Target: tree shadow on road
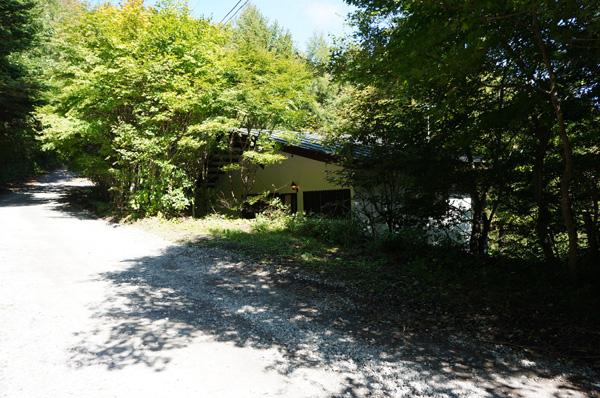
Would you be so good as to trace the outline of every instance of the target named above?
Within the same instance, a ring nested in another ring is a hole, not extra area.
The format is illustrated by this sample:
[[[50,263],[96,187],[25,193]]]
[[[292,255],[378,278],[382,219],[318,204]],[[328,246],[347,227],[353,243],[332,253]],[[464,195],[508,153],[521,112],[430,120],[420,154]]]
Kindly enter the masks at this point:
[[[505,348],[474,346],[453,336],[443,339],[404,333],[387,319],[376,316],[352,301],[339,287],[320,283],[276,267],[254,264],[224,250],[196,245],[171,246],[159,256],[125,260],[122,270],[99,275],[99,279],[111,286],[106,300],[94,307],[97,329],[79,332],[70,363],[76,367],[103,365],[114,371],[136,364],[143,364],[157,371],[165,370],[171,361],[170,350],[187,347],[191,342],[206,340],[232,343],[236,346],[259,350],[275,350],[281,355],[264,369],[288,376],[301,369],[331,368],[348,375],[340,390],[331,396],[349,397],[370,396],[465,396],[507,397],[544,396],[567,397],[577,392],[594,396],[593,375],[578,369],[565,370],[564,366],[542,360],[532,361]]]
[[[94,219],[98,217],[88,208],[89,197],[94,195],[94,186],[89,180],[81,178],[77,178],[74,174],[66,170],[58,170],[44,175],[34,180],[15,186],[4,192],[0,193],[0,207],[8,208],[12,207],[14,208],[34,206],[47,206],[57,211],[56,217],[74,217],[80,219]]]
[[[289,377],[299,370],[328,368],[345,375],[345,381],[332,396],[348,397],[371,396],[435,396],[454,397],[465,396],[508,397],[543,396],[566,397],[578,392],[582,395],[598,396],[597,375],[542,359],[523,357],[505,348],[471,344],[462,339],[449,336],[442,338],[405,332],[395,321],[357,302],[341,286],[310,278],[287,267],[260,265],[215,247],[206,247],[200,242],[194,245],[173,245],[157,256],[124,260],[121,270],[100,275],[97,279],[108,287],[106,299],[93,307],[95,327],[77,332],[69,363],[75,367],[100,365],[114,371],[141,364],[158,372],[169,368],[173,356],[171,351],[204,341],[225,342],[244,349],[277,351],[278,355],[265,365],[265,369]],[[83,210],[70,200],[70,193],[89,189],[89,183],[74,180],[70,172],[58,171],[0,197],[0,207],[15,207],[47,205],[56,210],[56,217],[94,218],[93,214]]]

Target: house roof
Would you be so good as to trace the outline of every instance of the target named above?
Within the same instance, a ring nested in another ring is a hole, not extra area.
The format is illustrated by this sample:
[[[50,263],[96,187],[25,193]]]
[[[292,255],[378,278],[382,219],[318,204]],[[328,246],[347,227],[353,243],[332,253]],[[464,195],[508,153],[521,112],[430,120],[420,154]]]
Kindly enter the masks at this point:
[[[334,161],[340,148],[340,145],[331,144],[326,142],[325,138],[321,135],[313,132],[300,132],[277,130],[266,131],[264,130],[251,130],[251,135],[257,136],[260,134],[270,134],[270,138],[283,146],[282,151],[322,161]],[[367,148],[360,147],[355,149],[356,153],[362,155],[369,154]],[[241,129],[237,129],[240,133],[247,134],[247,130]]]
[[[261,134],[269,134],[272,140],[282,145],[282,150],[285,152],[314,159],[321,161],[330,161],[334,160],[336,153],[336,148],[325,143],[324,139],[321,135],[311,132],[300,132],[277,130],[266,131],[264,130],[251,130],[250,134],[254,136]],[[247,134],[247,130],[243,129],[238,129],[238,133]]]
[[[324,143],[323,137],[317,134],[308,132],[294,132],[272,131],[271,134],[271,138],[275,141],[286,146],[291,146],[307,150],[331,155],[335,155],[336,151],[336,148]]]

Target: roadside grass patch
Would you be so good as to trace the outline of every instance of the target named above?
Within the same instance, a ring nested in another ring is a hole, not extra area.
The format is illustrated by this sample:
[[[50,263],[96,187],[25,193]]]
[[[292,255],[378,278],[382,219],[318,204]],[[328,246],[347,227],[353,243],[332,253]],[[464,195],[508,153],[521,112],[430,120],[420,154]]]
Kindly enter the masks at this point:
[[[207,230],[212,239],[201,242],[205,244],[223,246],[243,253],[262,263],[271,264],[294,264],[320,274],[336,274],[339,279],[351,279],[356,272],[363,273],[373,269],[374,264],[382,264],[384,258],[380,257],[375,262],[366,240],[360,240],[355,236],[348,240],[341,231],[351,231],[353,221],[348,219],[330,220],[300,216],[289,216],[274,218],[260,216],[255,219],[247,221],[249,228],[240,228],[235,223],[215,225]]]
[[[305,269],[324,275],[330,274],[341,280],[360,282],[371,280],[376,276],[368,277],[364,274],[375,272],[382,268],[391,266],[390,257],[376,248],[358,229],[358,223],[350,219],[330,219],[315,217],[280,215],[275,217],[259,216],[255,219],[234,219],[216,215],[212,215],[201,219],[194,219],[189,217],[168,219],[159,217],[153,217],[134,221],[134,224],[176,242],[222,247],[250,256],[253,260],[264,264],[301,266]]]
[[[210,238],[216,236],[217,231],[229,231],[248,232],[251,230],[252,220],[240,219],[232,219],[217,215],[213,215],[203,218],[181,217],[177,218],[149,217],[133,221],[133,224],[162,236],[170,240],[181,243],[186,243],[200,238]]]

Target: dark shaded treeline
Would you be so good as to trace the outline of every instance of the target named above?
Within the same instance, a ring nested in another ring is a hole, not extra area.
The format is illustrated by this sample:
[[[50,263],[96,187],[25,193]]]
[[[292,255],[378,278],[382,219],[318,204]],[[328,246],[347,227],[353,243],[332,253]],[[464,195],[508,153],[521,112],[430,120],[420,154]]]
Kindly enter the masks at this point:
[[[40,12],[36,0],[5,0],[0,5],[0,164],[0,186],[12,181],[16,181],[32,174],[49,159],[40,152],[35,136],[36,123],[32,115],[35,106],[40,103],[40,83],[35,75],[36,61],[33,56],[32,51],[39,42],[42,29]]]
[[[379,175],[385,176],[384,170],[403,169],[410,198],[420,199],[403,208],[387,206],[385,216],[394,218],[397,225],[418,225],[446,214],[447,210],[437,202],[458,191],[471,196],[472,211],[469,250],[478,255],[492,254],[551,262],[566,260],[574,274],[586,263],[598,264],[600,168],[599,128],[600,112],[600,21],[597,1],[575,1],[555,2],[535,1],[479,2],[475,3],[359,0],[347,0],[359,8],[352,19],[357,32],[336,58],[336,72],[359,88],[360,96],[345,110],[355,142],[372,143],[379,155],[366,164],[351,157],[347,159],[351,180],[368,187],[373,175],[362,170],[375,169]],[[381,177],[382,182],[392,187],[392,182]],[[397,209],[397,214],[389,214],[389,209]]]

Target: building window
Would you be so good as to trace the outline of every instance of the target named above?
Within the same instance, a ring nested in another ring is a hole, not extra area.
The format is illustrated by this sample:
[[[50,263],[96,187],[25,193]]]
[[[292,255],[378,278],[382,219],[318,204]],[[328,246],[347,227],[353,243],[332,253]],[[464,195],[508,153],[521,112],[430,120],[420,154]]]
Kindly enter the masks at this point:
[[[311,191],[303,193],[304,205],[304,211],[308,214],[320,214],[333,217],[339,217],[349,214],[351,209],[351,193],[349,189],[343,189],[341,190]]]

